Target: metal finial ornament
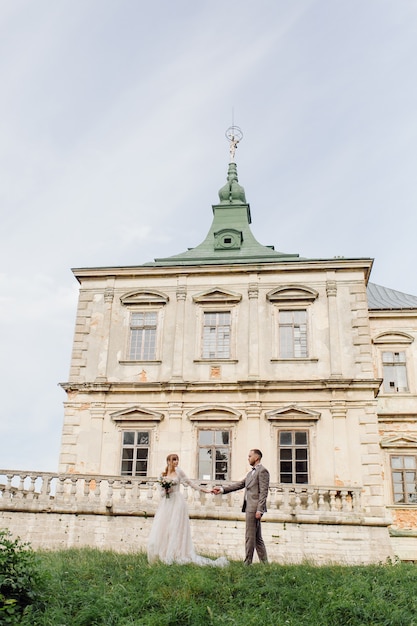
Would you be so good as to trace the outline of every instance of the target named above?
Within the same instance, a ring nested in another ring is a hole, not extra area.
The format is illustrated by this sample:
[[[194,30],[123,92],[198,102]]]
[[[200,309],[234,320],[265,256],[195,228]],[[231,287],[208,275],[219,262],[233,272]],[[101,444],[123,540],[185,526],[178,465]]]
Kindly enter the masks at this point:
[[[243,137],[243,133],[239,127],[233,125],[226,130],[225,135],[228,140],[229,140],[230,144],[229,153],[230,151],[230,162],[234,162],[236,150],[239,143]]]

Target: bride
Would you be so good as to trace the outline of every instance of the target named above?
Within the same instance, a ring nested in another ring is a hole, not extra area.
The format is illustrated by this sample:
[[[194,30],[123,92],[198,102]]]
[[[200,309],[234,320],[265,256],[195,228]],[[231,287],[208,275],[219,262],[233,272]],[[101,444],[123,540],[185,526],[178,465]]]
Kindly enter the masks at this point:
[[[147,554],[149,563],[153,563],[158,560],[168,564],[177,563],[183,564],[188,563],[194,563],[199,565],[224,566],[228,564],[227,558],[223,557],[213,560],[196,554],[192,540],[187,504],[183,495],[180,490],[180,483],[185,484],[204,493],[210,493],[210,490],[199,486],[196,482],[190,480],[178,466],[179,458],[175,453],[167,456],[167,466],[159,480],[161,495],[161,500],[155,515],[148,542]]]

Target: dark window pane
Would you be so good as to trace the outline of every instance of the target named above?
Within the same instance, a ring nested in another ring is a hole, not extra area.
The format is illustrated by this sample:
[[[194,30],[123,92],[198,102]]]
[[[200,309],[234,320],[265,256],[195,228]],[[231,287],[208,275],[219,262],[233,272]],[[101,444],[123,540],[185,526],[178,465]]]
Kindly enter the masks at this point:
[[[132,445],[134,444],[135,434],[134,432],[125,431],[123,434],[123,444],[128,445]]]
[[[121,471],[122,475],[131,475],[132,473],[132,469],[133,465],[132,461],[122,461],[122,467]]]
[[[307,470],[307,462],[305,461],[297,461],[295,465],[296,474],[297,473],[305,473]]]
[[[286,446],[292,445],[292,434],[291,432],[281,431],[280,434],[280,445],[283,446],[285,445]]]
[[[298,445],[307,445],[307,432],[296,431],[295,434],[295,444]]]
[[[308,476],[305,474],[297,474],[296,479],[296,483],[299,484],[307,484],[308,482]]]
[[[136,475],[139,476],[146,476],[147,470],[147,463],[146,461],[138,460],[136,463]]]
[[[295,452],[295,458],[298,460],[307,460],[307,449],[305,448],[301,448],[303,449],[296,449]]]

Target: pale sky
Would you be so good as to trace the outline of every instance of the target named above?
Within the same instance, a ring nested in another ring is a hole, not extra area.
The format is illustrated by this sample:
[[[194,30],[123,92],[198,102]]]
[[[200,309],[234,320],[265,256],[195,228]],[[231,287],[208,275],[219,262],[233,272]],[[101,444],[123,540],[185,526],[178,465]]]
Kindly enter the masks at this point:
[[[138,265],[192,248],[204,240],[212,220],[211,207],[226,179],[229,149],[224,132],[233,121],[245,133],[236,155],[239,177],[251,206],[253,233],[260,243],[309,258],[374,257],[373,282],[417,296],[416,248],[417,210],[417,0],[55,0],[0,0],[0,165],[1,251],[0,280],[0,469],[57,471],[65,394],[57,384],[68,380],[78,289],[71,267]]]

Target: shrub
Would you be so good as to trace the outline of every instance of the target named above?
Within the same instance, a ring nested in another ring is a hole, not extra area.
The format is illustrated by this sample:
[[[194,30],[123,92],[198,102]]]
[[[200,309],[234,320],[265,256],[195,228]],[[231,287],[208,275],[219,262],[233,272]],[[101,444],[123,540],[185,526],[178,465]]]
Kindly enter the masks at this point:
[[[41,576],[36,556],[28,543],[23,543],[19,538],[14,540],[9,530],[0,528],[0,624],[18,624],[26,608],[38,600],[41,581]]]

